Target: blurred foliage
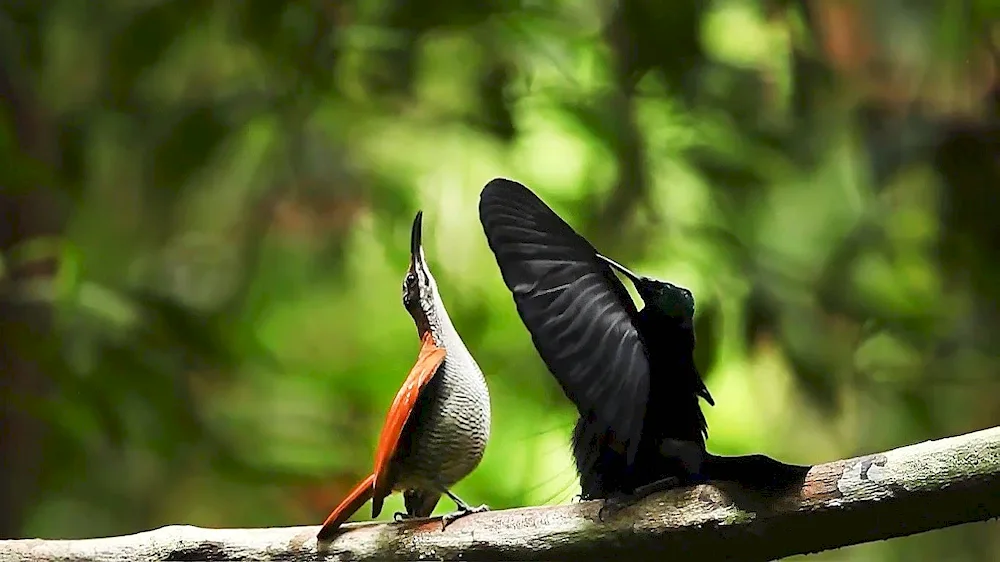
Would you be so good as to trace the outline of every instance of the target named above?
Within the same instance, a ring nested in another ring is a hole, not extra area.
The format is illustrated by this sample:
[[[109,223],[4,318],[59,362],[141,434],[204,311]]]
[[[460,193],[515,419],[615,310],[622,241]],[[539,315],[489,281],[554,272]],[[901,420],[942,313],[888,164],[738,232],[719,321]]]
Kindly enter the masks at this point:
[[[316,524],[367,469],[386,407],[414,358],[418,342],[399,298],[412,213],[424,208],[427,251],[450,313],[490,380],[495,431],[481,468],[455,489],[463,497],[498,508],[569,500],[577,491],[567,446],[574,413],[538,360],[482,236],[475,209],[479,190],[492,176],[510,176],[528,184],[606,252],[635,269],[690,286],[698,298],[698,360],[719,406],[707,408],[713,452],[763,452],[791,462],[815,463],[996,425],[999,417],[1000,229],[997,222],[1000,6],[991,0],[925,3],[767,0],[569,2],[377,0],[48,2],[3,1],[0,11],[0,310],[4,405],[4,536],[85,536],[124,533],[169,523],[229,526]],[[1000,556],[996,522],[820,554],[826,560],[987,560]]]

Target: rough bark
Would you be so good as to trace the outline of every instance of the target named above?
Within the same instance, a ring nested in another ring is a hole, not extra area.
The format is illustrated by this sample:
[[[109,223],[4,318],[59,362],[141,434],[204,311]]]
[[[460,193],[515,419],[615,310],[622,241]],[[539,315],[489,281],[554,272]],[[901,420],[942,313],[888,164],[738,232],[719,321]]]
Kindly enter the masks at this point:
[[[960,436],[922,443],[886,452],[813,466],[802,487],[767,499],[724,484],[695,486],[654,495],[599,521],[600,502],[486,512],[459,519],[442,532],[438,519],[393,523],[350,524],[328,545],[316,545],[317,526],[261,529],[207,529],[189,526],[171,526],[129,536],[81,540],[26,540],[0,541],[0,559],[35,561],[93,560],[110,561],[217,560],[249,561],[264,560],[611,560],[694,560],[740,560],[744,562],[767,560],[911,534],[1000,516],[1000,431],[999,427]]]

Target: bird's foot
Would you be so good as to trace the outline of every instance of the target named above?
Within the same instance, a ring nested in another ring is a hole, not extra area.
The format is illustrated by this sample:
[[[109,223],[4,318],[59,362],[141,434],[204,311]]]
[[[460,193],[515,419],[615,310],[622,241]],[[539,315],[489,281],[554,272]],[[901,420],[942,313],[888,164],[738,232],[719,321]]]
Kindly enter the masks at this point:
[[[395,522],[399,522],[415,518],[415,516],[408,514],[404,512],[395,512],[393,517]]]
[[[460,507],[460,509],[454,512],[449,513],[442,516],[442,526],[441,530],[444,531],[449,524],[454,521],[469,514],[478,513],[489,511],[489,507],[485,504],[477,507],[465,506]]]
[[[606,521],[604,516],[613,517],[624,508],[653,493],[677,487],[682,484],[682,480],[674,475],[636,488],[632,493],[615,494],[606,498],[603,505],[600,509],[598,515],[598,519],[602,522]]]
[[[629,495],[617,495],[606,498],[598,513],[598,520],[605,523],[606,517],[612,517],[618,513],[623,508],[633,501],[633,496]]]

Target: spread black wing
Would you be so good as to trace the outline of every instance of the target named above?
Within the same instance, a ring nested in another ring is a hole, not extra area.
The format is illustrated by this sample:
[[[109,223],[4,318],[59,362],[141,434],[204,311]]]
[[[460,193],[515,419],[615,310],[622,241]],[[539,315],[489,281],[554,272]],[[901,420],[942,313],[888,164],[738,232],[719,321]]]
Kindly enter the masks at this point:
[[[632,459],[639,441],[649,387],[650,366],[634,323],[636,308],[625,287],[608,265],[596,258],[596,249],[574,230],[523,184],[499,178],[489,182],[482,191],[479,208],[481,222],[505,283],[513,294],[517,310],[544,362],[582,415],[593,414],[611,430],[615,441],[628,450],[627,458]]]

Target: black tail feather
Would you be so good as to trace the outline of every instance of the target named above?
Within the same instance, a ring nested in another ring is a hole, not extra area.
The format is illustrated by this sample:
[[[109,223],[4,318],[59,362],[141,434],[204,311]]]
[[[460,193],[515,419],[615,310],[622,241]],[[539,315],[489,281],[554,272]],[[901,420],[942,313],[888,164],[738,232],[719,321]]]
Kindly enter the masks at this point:
[[[708,454],[701,467],[701,475],[708,480],[736,482],[747,488],[768,491],[781,491],[801,486],[812,466],[786,464],[764,455],[722,456]]]

